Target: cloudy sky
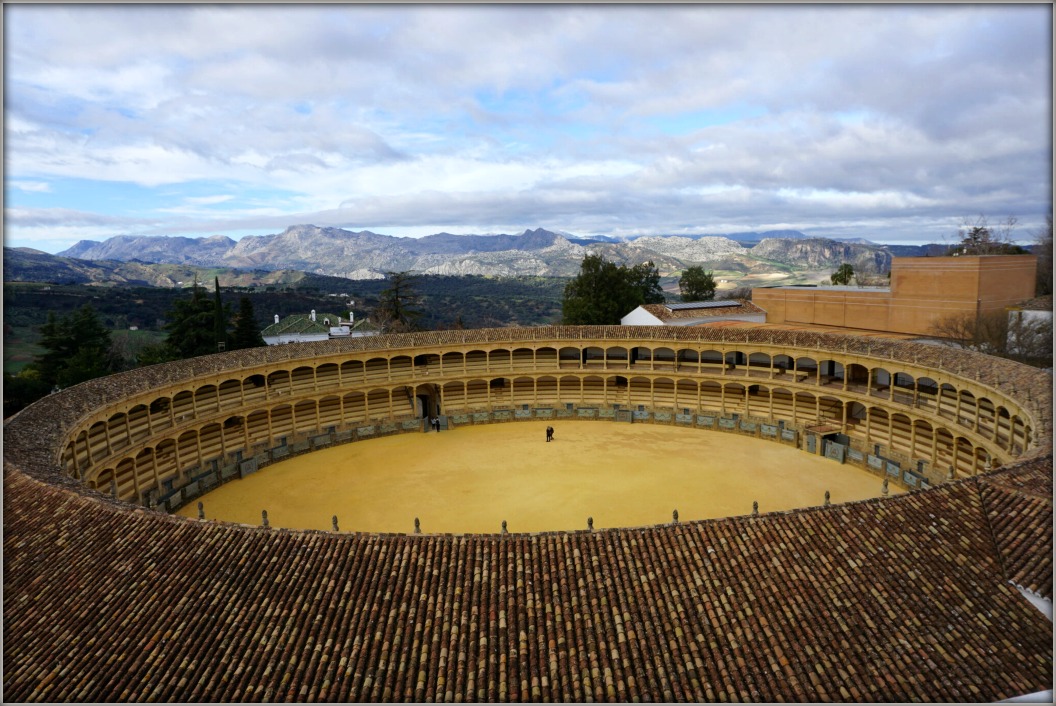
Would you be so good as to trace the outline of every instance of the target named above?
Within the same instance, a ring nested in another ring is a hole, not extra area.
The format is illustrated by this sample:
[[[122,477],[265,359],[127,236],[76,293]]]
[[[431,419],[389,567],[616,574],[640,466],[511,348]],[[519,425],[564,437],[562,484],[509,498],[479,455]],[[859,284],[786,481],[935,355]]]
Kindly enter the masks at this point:
[[[301,222],[399,235],[506,232],[542,227],[586,235],[721,233],[791,227],[818,236],[864,237],[883,242],[944,242],[966,217],[1017,215],[1026,242],[1052,209],[1051,9],[1050,5],[825,6],[136,6],[6,5],[5,22],[5,244],[56,252],[81,239],[101,240],[117,234],[208,236],[274,233]]]

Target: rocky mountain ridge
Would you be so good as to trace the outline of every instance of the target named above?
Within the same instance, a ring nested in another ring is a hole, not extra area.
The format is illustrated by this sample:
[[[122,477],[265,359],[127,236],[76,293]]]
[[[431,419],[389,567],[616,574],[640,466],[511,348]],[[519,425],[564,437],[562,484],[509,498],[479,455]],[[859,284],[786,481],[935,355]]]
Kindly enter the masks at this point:
[[[692,265],[733,272],[772,274],[833,269],[848,261],[858,270],[867,273],[885,272],[890,266],[891,252],[881,246],[811,238],[797,232],[788,233],[796,237],[766,238],[751,248],[725,236],[647,236],[619,242],[583,240],[540,228],[513,235],[457,235],[441,233],[420,238],[405,238],[337,228],[297,225],[277,234],[244,237],[237,242],[223,236],[198,239],[160,236],[117,236],[102,242],[82,241],[58,256],[90,260],[140,261],[198,266],[265,270],[292,269],[353,279],[377,279],[389,271],[411,271],[425,274],[565,277],[574,276],[584,255],[594,253],[620,263],[633,264],[652,260],[664,275],[673,275]]]

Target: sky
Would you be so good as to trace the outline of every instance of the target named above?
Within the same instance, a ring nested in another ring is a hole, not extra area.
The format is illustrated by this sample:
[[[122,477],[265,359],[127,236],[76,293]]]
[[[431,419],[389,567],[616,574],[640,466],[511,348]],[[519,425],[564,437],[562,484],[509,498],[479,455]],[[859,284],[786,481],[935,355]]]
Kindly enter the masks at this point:
[[[888,243],[952,242],[965,220],[1018,218],[1017,238],[1029,243],[1052,209],[1052,9],[1050,5],[527,5],[4,5],[4,242],[56,253],[83,239],[102,240],[116,235],[261,236],[301,223],[416,237],[433,233],[517,233],[539,227],[581,235],[676,235],[795,229],[820,237],[861,237]]]

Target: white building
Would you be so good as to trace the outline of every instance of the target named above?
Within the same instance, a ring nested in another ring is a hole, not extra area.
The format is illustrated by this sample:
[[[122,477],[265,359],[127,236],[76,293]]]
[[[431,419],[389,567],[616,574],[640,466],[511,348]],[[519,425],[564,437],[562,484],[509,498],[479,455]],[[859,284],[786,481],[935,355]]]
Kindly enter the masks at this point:
[[[319,314],[313,309],[308,315],[296,314],[280,319],[276,314],[274,323],[261,332],[265,343],[272,345],[328,340],[332,338],[372,336],[381,333],[381,329],[367,319],[355,320],[352,312],[347,320],[337,315],[324,313]]]

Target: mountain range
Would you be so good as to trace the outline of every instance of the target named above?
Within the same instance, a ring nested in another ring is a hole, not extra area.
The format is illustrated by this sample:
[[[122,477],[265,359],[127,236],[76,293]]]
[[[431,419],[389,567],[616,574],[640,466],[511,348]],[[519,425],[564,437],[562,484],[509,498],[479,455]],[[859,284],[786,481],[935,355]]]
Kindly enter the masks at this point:
[[[440,233],[419,238],[394,237],[375,233],[296,224],[277,234],[244,237],[238,241],[222,236],[195,238],[168,236],[116,236],[103,241],[81,241],[56,256],[65,259],[136,264],[159,263],[184,266],[249,270],[297,270],[352,279],[380,279],[388,271],[410,271],[425,274],[455,275],[568,277],[576,275],[584,255],[597,254],[622,265],[653,261],[663,276],[676,275],[690,265],[701,265],[720,276],[752,285],[777,279],[791,283],[824,275],[844,263],[852,263],[857,271],[866,274],[884,273],[890,268],[891,249],[868,242],[850,242],[810,237],[797,231],[737,234],[738,238],[719,236],[649,236],[618,240],[607,236],[578,237],[540,228],[513,235],[458,235]],[[10,279],[5,250],[5,281]]]

